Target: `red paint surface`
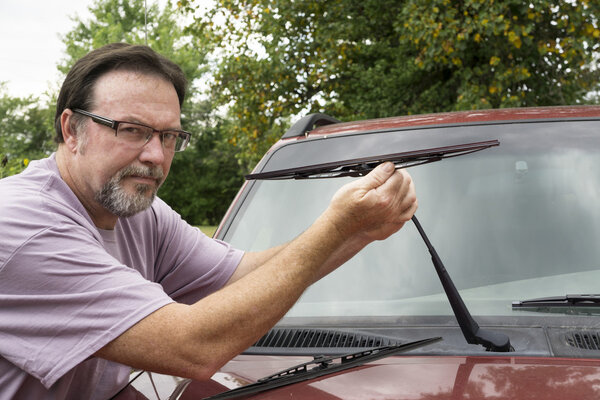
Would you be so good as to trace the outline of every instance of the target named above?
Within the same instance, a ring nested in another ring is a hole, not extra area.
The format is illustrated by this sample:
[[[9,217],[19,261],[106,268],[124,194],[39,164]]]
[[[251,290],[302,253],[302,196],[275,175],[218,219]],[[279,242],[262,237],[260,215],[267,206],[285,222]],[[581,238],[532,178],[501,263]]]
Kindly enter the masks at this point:
[[[405,116],[342,123],[324,126],[311,131],[309,135],[325,135],[361,132],[412,127],[468,123],[499,121],[515,121],[560,118],[575,118],[596,117],[600,116],[600,106],[558,106],[557,107],[517,108],[479,110]]]
[[[481,400],[516,399],[600,399],[600,360],[522,357],[447,357],[391,357],[357,368],[261,393],[245,398],[252,399],[341,399],[347,400],[370,399],[452,400],[465,399]],[[307,360],[299,357],[240,356],[222,368],[221,381],[226,381],[226,386],[233,388]],[[192,382],[182,400],[205,397],[207,393],[202,391],[202,387]]]

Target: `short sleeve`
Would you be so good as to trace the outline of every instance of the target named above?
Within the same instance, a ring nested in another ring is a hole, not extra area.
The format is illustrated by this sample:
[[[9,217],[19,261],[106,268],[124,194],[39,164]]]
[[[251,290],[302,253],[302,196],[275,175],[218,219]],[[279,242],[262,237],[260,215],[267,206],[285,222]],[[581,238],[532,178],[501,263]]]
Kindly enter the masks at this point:
[[[191,226],[167,205],[158,198],[153,207],[159,227],[154,281],[160,283],[168,294],[177,301],[182,303],[191,304],[221,288],[225,285],[237,267],[244,253],[225,242],[207,237],[196,227]]]
[[[173,301],[159,285],[144,279],[137,271],[122,264],[108,254],[89,230],[77,224],[64,220],[42,229],[12,253],[0,271],[0,353],[8,360],[41,381],[44,386],[49,387],[68,371],[85,360],[140,320],[159,308]]]

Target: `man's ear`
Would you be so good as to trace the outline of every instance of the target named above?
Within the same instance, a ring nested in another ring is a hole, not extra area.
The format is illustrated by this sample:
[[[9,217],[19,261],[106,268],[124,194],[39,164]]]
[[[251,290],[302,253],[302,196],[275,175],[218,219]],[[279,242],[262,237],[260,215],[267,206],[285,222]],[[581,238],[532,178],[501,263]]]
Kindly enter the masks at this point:
[[[73,117],[74,113],[69,109],[65,109],[62,113],[60,118],[62,135],[63,137],[64,143],[69,151],[74,153],[77,149],[78,139],[76,129],[76,123]]]

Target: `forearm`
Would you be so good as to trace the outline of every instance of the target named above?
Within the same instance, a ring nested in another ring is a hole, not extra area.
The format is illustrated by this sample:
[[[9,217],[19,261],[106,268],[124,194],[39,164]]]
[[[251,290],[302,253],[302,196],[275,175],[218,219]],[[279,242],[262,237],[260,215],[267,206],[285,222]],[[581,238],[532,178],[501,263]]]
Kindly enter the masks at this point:
[[[316,280],[320,279],[336,269],[350,259],[365,247],[369,241],[358,235],[346,240],[343,245],[331,251],[328,256],[326,261],[320,266]],[[287,246],[290,243],[286,243],[263,251],[255,252],[249,252],[244,255],[236,270],[227,283],[229,285],[234,282],[263,265]]]
[[[288,245],[290,243],[286,243],[266,250],[255,252],[247,252],[245,253],[236,269],[228,281],[226,285],[230,285],[266,263]]]
[[[209,309],[212,316],[203,316],[217,322],[210,324],[210,337],[216,341],[210,347],[220,349],[223,363],[251,345],[281,319],[308,286],[314,282],[323,272],[323,265],[326,265],[333,251],[345,245],[346,241],[326,219],[320,217],[308,230],[286,245],[278,248],[277,252],[262,265],[226,287],[192,306],[200,317]]]
[[[339,247],[330,253],[328,258],[321,267],[317,276],[315,282],[319,280],[342,265],[363,249],[368,243],[367,243],[359,238],[353,238],[346,241],[343,246]]]

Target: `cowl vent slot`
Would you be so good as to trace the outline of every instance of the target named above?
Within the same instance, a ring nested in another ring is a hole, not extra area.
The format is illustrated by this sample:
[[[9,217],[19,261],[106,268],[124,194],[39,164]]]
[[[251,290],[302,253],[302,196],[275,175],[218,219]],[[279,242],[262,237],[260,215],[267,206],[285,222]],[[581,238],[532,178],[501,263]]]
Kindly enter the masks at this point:
[[[330,354],[344,352],[357,349],[365,349],[374,347],[399,344],[402,341],[392,338],[363,332],[322,329],[290,328],[273,328],[250,348],[243,353],[248,354],[264,354],[268,352],[275,354],[312,354],[316,352],[321,353]]]
[[[577,332],[570,332],[566,334],[566,340],[568,345],[581,349],[592,350],[600,351],[600,336],[599,332],[581,331]]]

